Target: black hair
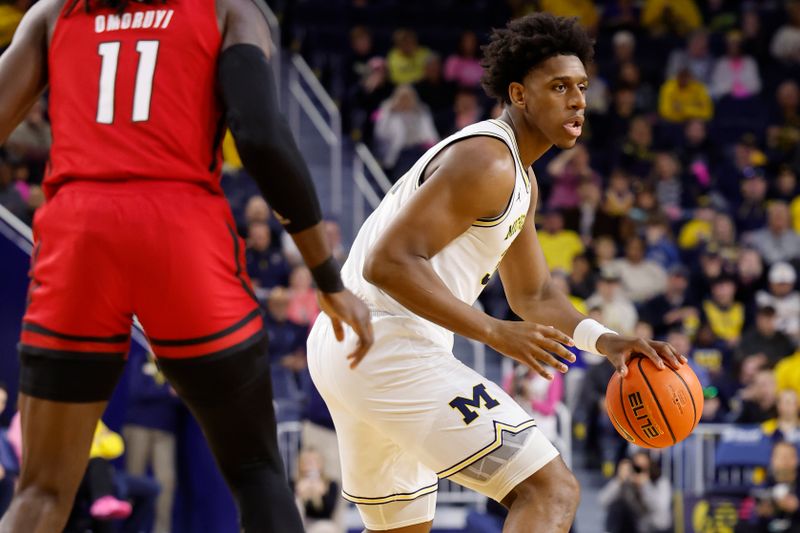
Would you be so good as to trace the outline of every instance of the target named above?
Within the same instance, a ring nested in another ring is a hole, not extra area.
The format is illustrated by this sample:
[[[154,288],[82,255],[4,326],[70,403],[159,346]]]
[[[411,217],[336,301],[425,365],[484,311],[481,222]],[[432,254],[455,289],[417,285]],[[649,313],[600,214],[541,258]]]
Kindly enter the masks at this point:
[[[98,0],[94,3],[90,0],[69,0],[70,2],[64,13],[64,16],[69,16],[79,3],[83,2],[85,12],[89,14],[94,7],[108,8],[115,9],[119,14],[124,11],[131,1],[148,4],[155,3],[155,0]],[[166,3],[166,0],[161,0],[162,5]]]
[[[579,25],[576,18],[565,18],[542,12],[529,15],[510,21],[504,29],[495,29],[491,34],[489,43],[482,48],[484,57],[482,64],[485,70],[481,83],[488,94],[503,103],[509,104],[508,85],[513,82],[521,82],[528,72],[544,61],[556,55],[575,55],[586,66],[593,58],[593,42],[583,27]]]

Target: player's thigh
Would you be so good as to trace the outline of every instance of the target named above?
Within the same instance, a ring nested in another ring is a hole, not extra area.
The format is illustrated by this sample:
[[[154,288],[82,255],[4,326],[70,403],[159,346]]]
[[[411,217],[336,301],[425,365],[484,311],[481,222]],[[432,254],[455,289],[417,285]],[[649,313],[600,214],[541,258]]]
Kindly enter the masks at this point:
[[[128,351],[132,309],[129,284],[124,279],[127,272],[125,261],[129,244],[119,224],[118,213],[124,209],[123,199],[117,197],[103,198],[99,195],[72,187],[61,191],[36,213],[34,224],[35,246],[31,259],[28,305],[23,321],[21,348],[39,352],[79,352],[102,353],[120,356]]]
[[[135,310],[149,336],[154,352],[161,358],[188,358],[233,351],[254,344],[261,335],[263,325],[257,301],[245,268],[245,245],[237,233],[225,198],[199,191],[167,194],[160,201],[144,205],[153,222],[144,230],[148,234],[137,269]]]

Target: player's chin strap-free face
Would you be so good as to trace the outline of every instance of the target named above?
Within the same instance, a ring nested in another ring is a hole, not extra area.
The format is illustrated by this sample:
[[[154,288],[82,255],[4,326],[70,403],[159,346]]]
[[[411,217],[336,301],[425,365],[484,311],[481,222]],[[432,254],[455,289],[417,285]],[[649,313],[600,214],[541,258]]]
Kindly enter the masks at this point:
[[[219,58],[218,79],[226,109],[227,122],[246,170],[253,177],[270,206],[278,215],[288,233],[297,233],[318,224],[322,219],[320,207],[309,171],[301,155],[285,120],[279,111],[274,74],[264,53],[257,45],[237,44],[224,49]],[[319,289],[324,292],[337,292],[343,289],[337,264],[332,257],[312,269],[312,275]]]

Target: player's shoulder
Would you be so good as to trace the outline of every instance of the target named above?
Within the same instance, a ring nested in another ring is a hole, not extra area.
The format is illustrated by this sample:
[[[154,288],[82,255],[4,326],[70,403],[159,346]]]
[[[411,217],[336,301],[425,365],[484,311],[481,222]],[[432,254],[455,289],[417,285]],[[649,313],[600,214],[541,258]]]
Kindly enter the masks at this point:
[[[512,179],[516,176],[516,163],[510,148],[505,142],[498,138],[486,135],[474,135],[454,143],[446,148],[441,164],[448,169],[458,173],[461,179],[465,181],[474,180],[484,182],[493,179],[505,180]]]

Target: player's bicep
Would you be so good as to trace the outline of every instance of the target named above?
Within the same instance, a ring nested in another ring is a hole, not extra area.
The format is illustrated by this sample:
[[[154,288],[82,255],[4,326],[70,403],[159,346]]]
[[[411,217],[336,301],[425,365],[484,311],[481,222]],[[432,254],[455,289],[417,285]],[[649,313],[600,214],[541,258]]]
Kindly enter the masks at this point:
[[[223,37],[222,50],[238,44],[247,44],[259,47],[268,59],[272,56],[272,47],[268,23],[265,15],[253,0],[219,0],[218,10],[223,11]]]
[[[0,144],[4,142],[13,129],[20,123],[44,89],[47,83],[46,61],[47,57],[47,25],[45,15],[45,1],[38,5],[34,5],[23,18],[8,49],[0,57]]]
[[[500,213],[506,206],[513,189],[515,176],[513,162],[507,149],[498,141],[486,138],[465,140],[449,148],[438,167],[413,195],[400,211],[375,245],[374,252],[378,254],[404,255],[430,259],[469,228],[479,218]]]

